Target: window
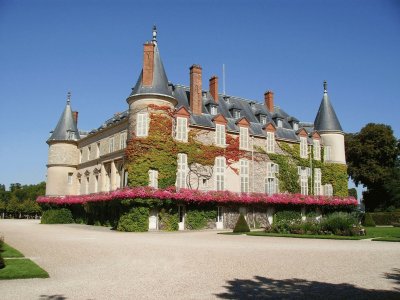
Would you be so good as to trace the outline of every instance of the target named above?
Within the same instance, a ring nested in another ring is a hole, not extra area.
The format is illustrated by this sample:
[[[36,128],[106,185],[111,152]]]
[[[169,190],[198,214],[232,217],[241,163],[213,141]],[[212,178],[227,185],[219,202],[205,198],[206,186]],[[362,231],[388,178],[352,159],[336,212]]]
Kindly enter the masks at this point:
[[[327,196],[333,196],[333,189],[332,184],[325,184],[324,187],[324,195]]]
[[[330,161],[331,159],[331,146],[325,146],[324,149],[324,161]]]
[[[321,180],[321,169],[317,168],[315,168],[314,171],[314,195],[322,195]]]
[[[283,127],[283,121],[280,119],[278,119],[277,124],[278,127]]]
[[[300,157],[303,158],[308,158],[307,140],[307,138],[305,137],[300,137]]]
[[[81,149],[80,148],[79,157],[79,163],[82,163],[82,159],[83,155],[81,154],[83,154],[83,150]]]
[[[321,158],[321,154],[320,141],[318,140],[313,140],[314,159],[316,160],[320,160]]]
[[[306,195],[308,195],[308,177],[312,176],[311,175],[311,170],[310,168],[300,167],[299,165],[298,170],[298,172],[300,184],[301,190],[301,194]]]
[[[240,127],[240,141],[239,139],[240,146],[239,144],[240,149],[248,150],[249,148],[249,132],[248,128],[242,127]]]
[[[241,192],[244,193],[248,193],[249,191],[249,161],[244,159],[240,159],[239,161],[240,165],[240,174]]]
[[[210,111],[211,115],[217,115],[218,111],[217,113],[217,107],[213,105],[211,106],[210,107]]]
[[[139,113],[137,114],[136,125],[136,136],[140,137],[144,137],[148,135],[148,114],[146,113]]]
[[[237,119],[240,118],[241,115],[240,110],[235,110],[237,109],[233,110],[233,118]]]
[[[267,164],[267,175],[265,179],[265,192],[269,195],[279,193],[279,181],[276,175],[279,173],[279,165],[269,162]]]
[[[267,152],[270,153],[274,153],[275,151],[275,136],[273,132],[267,132]]]
[[[263,115],[260,115],[260,122],[263,126],[264,125],[267,123],[267,117]]]
[[[89,162],[90,158],[91,150],[91,146],[88,146],[87,153],[87,159]]]
[[[67,181],[70,186],[72,183],[73,177],[73,173],[68,173],[68,176]]]
[[[179,117],[177,117],[176,136],[176,138],[178,141],[187,142],[188,138],[187,122],[187,118]]]
[[[124,149],[126,146],[127,137],[127,133],[126,132],[122,132],[124,133],[121,133],[120,138],[120,149]]]
[[[149,170],[148,175],[149,173],[149,186],[154,188],[158,188],[158,171],[156,170]]]
[[[299,127],[298,123],[293,123],[293,130],[297,131],[299,128]]]
[[[110,137],[109,140],[109,153],[115,152],[114,151],[114,137]]]
[[[99,158],[100,156],[100,143],[99,141],[96,145],[96,158]]]
[[[187,187],[186,183],[187,171],[187,154],[179,153],[178,156],[178,162],[177,179],[177,183],[176,185],[178,189],[181,188],[185,188]]]
[[[85,190],[85,194],[89,194],[89,176],[87,176],[86,179]]]
[[[225,146],[226,142],[225,129],[225,125],[217,124],[216,125],[216,141],[215,141],[217,146]]]
[[[216,189],[217,191],[224,190],[225,188],[224,182],[225,176],[225,157],[216,157],[215,162]]]
[[[95,177],[94,187],[94,191],[97,192],[98,192],[98,181],[99,177],[97,174]]]

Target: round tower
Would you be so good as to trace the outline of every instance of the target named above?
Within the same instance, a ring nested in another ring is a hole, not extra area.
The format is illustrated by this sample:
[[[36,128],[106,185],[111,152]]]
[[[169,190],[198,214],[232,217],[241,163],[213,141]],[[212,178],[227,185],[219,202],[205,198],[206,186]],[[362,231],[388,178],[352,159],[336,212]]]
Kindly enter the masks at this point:
[[[55,196],[76,194],[77,188],[76,169],[79,162],[79,153],[77,144],[79,139],[80,139],[76,120],[73,115],[70,104],[70,93],[68,93],[66,106],[62,114],[54,131],[51,132],[51,137],[46,141],[49,146],[47,170],[46,195],[49,196]]]
[[[143,68],[136,84],[127,100],[129,107],[129,117],[128,140],[135,132],[139,137],[142,133],[136,133],[138,127],[136,123],[148,122],[149,118],[148,113],[152,110],[151,105],[162,107],[170,107],[172,110],[178,102],[173,96],[172,88],[168,83],[167,77],[159,52],[157,44],[157,33],[155,25],[153,29],[152,41],[144,43],[143,64]]]
[[[345,156],[345,152],[344,133],[341,126],[333,107],[329,99],[327,92],[327,83],[328,82],[324,81],[324,91],[323,98],[320,105],[316,118],[314,122],[314,128],[318,131],[321,136],[322,142],[324,146],[326,161],[336,163],[346,164]]]

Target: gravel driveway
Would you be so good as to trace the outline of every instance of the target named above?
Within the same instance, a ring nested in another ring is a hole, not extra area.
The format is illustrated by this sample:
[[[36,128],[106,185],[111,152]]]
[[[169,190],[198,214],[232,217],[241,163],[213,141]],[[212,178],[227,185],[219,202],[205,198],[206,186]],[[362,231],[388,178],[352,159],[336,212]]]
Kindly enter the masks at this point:
[[[400,299],[400,243],[361,241],[322,240],[219,235],[214,231],[186,232],[174,232],[124,233],[113,231],[107,228],[73,224],[69,225],[41,225],[37,220],[0,220],[0,234],[5,236],[5,241],[39,264],[50,274],[50,278],[0,281],[0,299],[7,299],[212,299],[216,298],[231,299],[245,298],[290,299]]]

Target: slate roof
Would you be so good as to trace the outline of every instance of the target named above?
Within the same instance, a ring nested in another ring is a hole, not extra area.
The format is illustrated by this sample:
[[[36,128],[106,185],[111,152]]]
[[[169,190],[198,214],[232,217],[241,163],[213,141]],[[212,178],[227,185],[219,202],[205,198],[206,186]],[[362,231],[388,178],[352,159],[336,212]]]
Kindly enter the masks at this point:
[[[76,141],[80,139],[79,131],[78,131],[76,123],[74,120],[70,103],[69,95],[68,97],[67,104],[59,120],[55,129],[51,132],[51,136],[47,141],[47,143],[54,141]]]
[[[155,42],[154,53],[153,77],[153,82],[152,86],[142,86],[143,68],[140,74],[137,82],[130,95],[131,96],[139,95],[152,94],[164,95],[172,97],[172,92],[171,88],[168,83],[168,79],[162,62],[160,56],[157,44]]]
[[[314,126],[315,130],[323,132],[330,131],[338,131],[342,132],[343,131],[339,121],[332,105],[329,99],[327,92],[327,84],[325,80],[324,85],[324,94],[316,117],[314,122]]]

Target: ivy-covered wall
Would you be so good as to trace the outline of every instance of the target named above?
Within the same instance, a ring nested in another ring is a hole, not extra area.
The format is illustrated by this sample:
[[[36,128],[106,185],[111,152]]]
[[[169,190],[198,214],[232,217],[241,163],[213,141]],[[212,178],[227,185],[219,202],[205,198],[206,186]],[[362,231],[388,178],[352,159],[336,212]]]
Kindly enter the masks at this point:
[[[257,155],[252,155],[250,151],[239,150],[239,137],[226,134],[227,146],[223,148],[200,142],[201,130],[191,128],[188,135],[188,143],[177,142],[173,137],[173,111],[168,107],[149,105],[149,111],[150,122],[148,136],[144,138],[134,136],[128,143],[126,151],[126,164],[128,172],[128,185],[132,187],[143,186],[148,186],[149,177],[148,172],[152,168],[158,171],[158,188],[165,188],[176,185],[177,153],[186,153],[188,157],[188,165],[195,163],[205,166],[213,166],[216,156],[224,156],[228,166],[238,174],[238,170],[233,166],[242,158],[252,159],[254,164],[261,161],[272,161],[280,166],[278,175],[280,192],[300,193],[300,187],[297,166],[308,167],[312,169],[312,175],[309,179],[309,194],[313,194],[313,177],[315,168],[320,168],[322,173],[321,184],[332,183],[334,196],[348,196],[347,183],[347,174],[345,165],[300,158],[300,145],[281,141],[276,142],[277,150],[274,154],[268,153],[261,147],[257,145],[254,149]],[[310,158],[312,155],[313,146],[308,146]],[[259,175],[253,174],[254,178]]]

